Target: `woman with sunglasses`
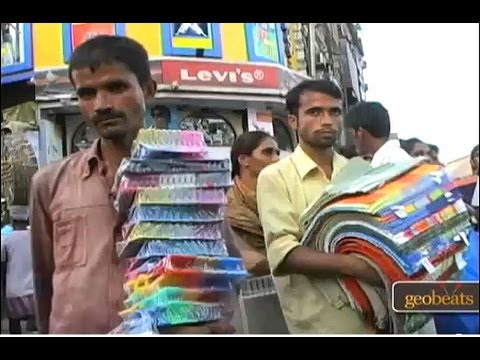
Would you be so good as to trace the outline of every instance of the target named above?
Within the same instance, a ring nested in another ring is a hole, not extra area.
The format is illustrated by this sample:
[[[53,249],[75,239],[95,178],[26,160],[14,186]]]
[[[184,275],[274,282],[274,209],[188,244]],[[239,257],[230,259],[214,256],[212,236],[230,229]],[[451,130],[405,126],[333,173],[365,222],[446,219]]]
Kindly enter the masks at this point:
[[[252,277],[243,282],[240,286],[240,304],[242,312],[244,332],[260,334],[287,333],[286,326],[272,279],[267,259],[262,227],[257,210],[256,189],[257,179],[261,171],[267,166],[279,160],[280,153],[277,143],[272,136],[261,131],[254,131],[245,133],[238,137],[232,147],[231,152],[233,186],[228,195],[228,205],[226,211],[226,216],[231,232],[233,243],[243,259],[246,268]]]

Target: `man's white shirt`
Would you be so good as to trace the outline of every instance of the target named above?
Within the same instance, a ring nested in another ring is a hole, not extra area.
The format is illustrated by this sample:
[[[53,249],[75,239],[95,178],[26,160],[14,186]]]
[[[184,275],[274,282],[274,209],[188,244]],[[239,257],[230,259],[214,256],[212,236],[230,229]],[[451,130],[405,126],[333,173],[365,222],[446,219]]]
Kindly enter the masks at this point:
[[[400,143],[398,140],[392,139],[386,142],[373,156],[371,163],[372,167],[378,167],[388,163],[397,163],[410,160],[412,159],[410,155],[404,150],[400,147]]]

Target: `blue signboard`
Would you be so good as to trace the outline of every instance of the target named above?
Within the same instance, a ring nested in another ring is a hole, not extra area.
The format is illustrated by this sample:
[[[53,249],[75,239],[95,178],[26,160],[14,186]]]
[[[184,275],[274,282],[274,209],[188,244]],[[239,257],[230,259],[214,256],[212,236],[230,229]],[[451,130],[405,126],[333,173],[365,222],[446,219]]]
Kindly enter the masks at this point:
[[[253,62],[267,62],[285,65],[285,50],[283,38],[283,32],[281,27],[281,23],[245,23],[245,30],[249,60]]]
[[[8,27],[8,32],[3,33],[1,48],[2,53],[1,70],[1,84],[27,80],[31,79],[34,75],[32,34],[32,23],[13,23],[11,24],[1,24]]]
[[[200,51],[204,57],[211,58],[222,58],[222,50],[220,28],[220,23],[162,23],[162,32],[163,54],[166,56],[185,56],[196,57]]]

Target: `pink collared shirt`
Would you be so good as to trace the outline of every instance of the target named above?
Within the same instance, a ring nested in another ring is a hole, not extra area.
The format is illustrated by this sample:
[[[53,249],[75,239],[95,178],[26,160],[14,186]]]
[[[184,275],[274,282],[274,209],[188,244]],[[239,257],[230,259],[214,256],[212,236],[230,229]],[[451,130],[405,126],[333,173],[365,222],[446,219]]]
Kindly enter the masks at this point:
[[[42,169],[35,175],[32,185],[30,203],[32,246],[34,253],[34,275],[43,281],[51,279],[53,291],[49,321],[49,334],[101,334],[106,333],[118,326],[121,320],[118,314],[121,310],[124,297],[123,286],[126,265],[125,260],[120,260],[116,254],[114,230],[118,220],[106,178],[106,166],[100,158],[98,150],[99,143],[97,140],[90,149],[73,154],[62,161]]]

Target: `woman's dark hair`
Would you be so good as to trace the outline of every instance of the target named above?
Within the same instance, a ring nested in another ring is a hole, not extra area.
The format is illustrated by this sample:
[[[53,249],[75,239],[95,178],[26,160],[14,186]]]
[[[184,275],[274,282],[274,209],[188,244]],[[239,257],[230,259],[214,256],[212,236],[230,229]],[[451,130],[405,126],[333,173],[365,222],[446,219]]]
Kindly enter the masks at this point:
[[[232,174],[232,178],[240,174],[239,155],[245,155],[250,156],[253,152],[260,144],[264,139],[269,138],[274,138],[270,135],[262,131],[252,131],[250,132],[246,132],[241,135],[237,138],[232,146],[231,151]]]
[[[472,150],[470,155],[470,159],[473,160],[476,155],[478,155],[479,151],[479,145],[476,145]]]

